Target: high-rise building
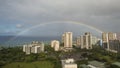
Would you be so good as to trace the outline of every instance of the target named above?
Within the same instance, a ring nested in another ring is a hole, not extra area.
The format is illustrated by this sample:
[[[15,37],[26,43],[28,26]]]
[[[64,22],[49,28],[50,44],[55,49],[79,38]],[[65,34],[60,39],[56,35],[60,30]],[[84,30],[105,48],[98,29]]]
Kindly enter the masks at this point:
[[[59,41],[55,40],[54,40],[52,41],[51,42],[51,47],[54,48],[55,51],[59,51],[60,44]]]
[[[84,38],[82,37],[85,37],[81,35],[80,38],[80,45],[81,49],[86,48],[82,45],[84,45]]]
[[[92,45],[98,45],[99,44],[100,46],[100,39],[96,38],[98,37],[92,36]],[[98,44],[98,42],[99,42],[99,43]]]
[[[83,47],[81,48],[92,49],[92,35],[88,32],[84,34],[86,35],[83,36],[83,45],[80,45]]]
[[[108,40],[116,40],[117,38],[116,33],[109,32],[108,35]]]
[[[81,37],[78,37],[76,41],[78,43],[75,45],[80,46],[81,49],[85,49],[83,48],[88,49],[92,49],[92,47],[93,41],[92,43],[93,39],[92,41],[92,36],[90,32],[86,32],[85,34],[80,36]]]
[[[65,33],[64,34],[64,47],[68,48],[72,48],[72,41],[73,43],[72,38],[72,32],[67,32]]]
[[[120,42],[120,33],[117,33],[117,38]]]
[[[108,32],[110,33],[102,33],[102,38],[103,48],[104,48],[110,51],[110,50],[115,48],[114,47],[113,45],[110,45],[115,42],[115,41],[113,40],[117,40],[117,38],[116,33]],[[113,41],[114,41],[114,42],[113,42]]]
[[[115,53],[120,52],[120,41],[118,40],[110,40],[109,43],[109,47],[110,45],[109,50],[110,51]]]
[[[65,35],[63,33],[62,37],[62,41],[60,42],[64,43],[64,39]]]
[[[108,47],[108,33],[104,33],[106,32],[102,33],[102,42],[103,44],[102,43],[103,48],[107,49]]]
[[[76,46],[79,47],[80,47],[81,41],[80,42],[80,37],[77,37],[76,42]]]

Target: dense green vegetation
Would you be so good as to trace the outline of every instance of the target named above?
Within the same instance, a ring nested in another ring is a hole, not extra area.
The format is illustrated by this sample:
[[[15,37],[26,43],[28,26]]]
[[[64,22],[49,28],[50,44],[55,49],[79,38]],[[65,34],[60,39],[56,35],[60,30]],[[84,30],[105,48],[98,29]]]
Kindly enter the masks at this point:
[[[44,61],[49,62],[49,64],[54,64],[50,67],[54,68],[58,67],[56,68],[61,68],[61,64],[60,60],[58,56],[58,53],[53,50],[50,46],[46,46],[45,49],[46,52],[38,54],[34,54],[26,55],[25,54],[24,52],[23,54],[22,47],[6,47],[1,49],[3,50],[0,50],[0,67],[7,68],[13,68],[9,66],[16,66],[16,63],[18,65],[19,64],[25,66],[25,67],[31,64],[31,63],[35,63],[37,64],[35,65],[39,65],[37,63],[41,64],[44,64]],[[47,66],[46,64],[45,66]],[[24,68],[23,66],[22,68]]]
[[[115,66],[111,64],[116,61],[120,62],[120,54],[112,53],[105,50],[102,47],[98,46],[94,46],[93,49],[90,50],[82,49],[74,47],[74,50],[69,52],[60,51],[56,52],[55,53],[54,49],[49,46],[45,46],[45,52],[39,54],[35,54],[25,55],[26,54],[22,51],[22,47],[2,47],[2,49],[0,51],[0,68],[18,68],[16,67],[21,68],[42,68],[43,65],[44,66],[51,66],[49,67],[45,67],[48,68],[61,68],[61,61],[60,61],[62,57],[68,57],[68,58],[72,56],[73,57],[75,58],[73,59],[79,59],[75,62],[79,65],[78,66],[81,64],[88,64],[88,61],[96,60],[97,61],[104,62],[106,67],[106,68],[110,68]],[[79,56],[81,57],[76,57]],[[39,67],[40,65],[41,67]],[[80,68],[79,66],[78,68]],[[11,67],[12,66],[14,67]],[[31,67],[28,67],[29,66]]]
[[[53,68],[54,66],[54,64],[49,61],[43,61],[37,62],[39,61],[35,62],[28,63],[24,62],[16,62],[9,64],[8,64],[2,67],[5,68]]]
[[[120,62],[120,54],[118,53],[113,53],[105,50],[100,46],[93,46],[93,49],[89,50],[84,49],[80,50],[81,49],[76,48],[77,52],[81,52],[82,57],[84,57],[89,58],[87,60],[85,59],[80,61],[76,61],[78,65],[83,64],[89,64],[86,62],[90,61],[94,61],[94,60],[105,63],[105,67],[108,68],[113,68],[114,64],[113,66],[112,63],[118,61],[116,62]]]

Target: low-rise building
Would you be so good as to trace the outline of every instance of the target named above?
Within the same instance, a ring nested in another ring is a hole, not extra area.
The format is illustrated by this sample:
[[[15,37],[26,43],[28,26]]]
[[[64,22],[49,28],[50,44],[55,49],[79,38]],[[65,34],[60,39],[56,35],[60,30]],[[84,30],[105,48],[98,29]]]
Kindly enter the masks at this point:
[[[27,54],[33,53],[37,53],[44,52],[44,43],[39,42],[37,41],[33,41],[32,43],[27,45],[23,45],[23,52],[25,52]]]
[[[74,59],[64,59],[66,60],[61,60],[62,64],[62,68],[77,68],[77,65],[74,61]]]
[[[113,62],[115,63],[111,63],[113,64],[111,65],[115,67],[116,65],[116,68],[120,68],[120,62]]]
[[[105,67],[104,63],[96,61],[89,61],[88,63],[88,67],[91,68],[105,68]]]

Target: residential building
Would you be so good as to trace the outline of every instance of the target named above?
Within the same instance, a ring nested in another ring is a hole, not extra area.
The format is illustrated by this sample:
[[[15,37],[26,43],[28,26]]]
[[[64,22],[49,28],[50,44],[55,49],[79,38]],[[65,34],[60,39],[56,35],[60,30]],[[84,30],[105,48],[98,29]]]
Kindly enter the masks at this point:
[[[62,68],[77,68],[77,64],[75,63],[74,59],[64,59],[66,60],[61,60],[62,64]]]
[[[31,52],[31,46],[27,45],[23,45],[23,52],[27,53],[25,54],[30,54]]]
[[[103,46],[102,44],[103,48],[104,48],[109,51],[112,49],[114,49],[114,46],[111,44],[114,44],[115,41],[113,40],[117,40],[117,38],[116,33],[108,32],[110,33],[102,33],[102,40]]]
[[[67,48],[72,48],[72,42],[73,42],[72,38],[73,40],[72,36],[72,32],[67,32],[63,34],[64,36],[63,40],[64,38],[64,47]]]
[[[25,54],[37,53],[44,52],[44,43],[42,43],[37,41],[33,41],[32,43],[27,45],[23,45],[23,52],[27,53]]]
[[[80,37],[77,37],[76,40],[76,46],[79,47],[80,47],[81,43]]]
[[[105,63],[96,61],[89,61],[87,66],[90,68],[105,68]]]
[[[80,36],[80,45],[81,49],[85,48],[86,49],[92,49],[92,35],[88,32],[87,32],[82,36]]]
[[[120,41],[118,40],[110,40],[109,43],[109,51],[116,53],[120,52]]]
[[[107,49],[108,47],[109,49],[108,44],[108,33],[104,32],[103,34],[102,32],[102,44],[103,48]]]
[[[54,40],[52,41],[51,42],[51,47],[54,48],[55,51],[59,51],[60,44],[59,41],[55,40]]]
[[[93,36],[92,37],[92,45],[96,45],[101,43],[97,43],[99,42],[99,39],[97,37]]]
[[[110,32],[108,33],[104,33],[102,34],[103,48],[105,48],[107,50],[115,53],[120,52],[120,40],[117,39],[117,34],[115,33]],[[104,40],[107,39],[107,41]],[[103,36],[104,34],[104,38]]]
[[[62,41],[60,42],[64,43],[65,34],[63,34],[62,37]]]

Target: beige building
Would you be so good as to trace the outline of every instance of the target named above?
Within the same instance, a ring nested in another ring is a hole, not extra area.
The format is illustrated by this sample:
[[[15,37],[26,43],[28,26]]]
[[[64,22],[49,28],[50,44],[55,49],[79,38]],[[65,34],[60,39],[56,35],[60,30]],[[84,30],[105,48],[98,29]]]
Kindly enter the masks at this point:
[[[72,36],[72,32],[67,32],[63,34],[64,36],[63,40],[64,38],[64,47],[68,48],[72,48],[72,42],[73,42],[72,38],[73,40]]]
[[[60,45],[59,41],[55,40],[54,40],[52,41],[51,42],[51,47],[54,48],[55,51],[59,51]]]
[[[64,43],[64,39],[65,35],[64,33],[62,36],[62,41],[60,42]]]
[[[32,47],[31,48],[31,53],[40,53],[41,51],[41,47],[39,46],[34,46]]]
[[[96,38],[98,37],[92,36],[92,45],[97,45],[100,40],[101,39]],[[100,43],[99,42],[99,44],[100,44]]]
[[[116,33],[108,32],[110,33],[102,33],[102,38],[103,48],[104,48],[110,51],[115,48],[115,44],[113,47],[112,43],[113,45],[115,41],[113,40],[117,40]]]
[[[108,35],[108,40],[116,40],[117,38],[116,33],[109,32]]]
[[[80,36],[80,37],[77,38],[76,42],[76,46],[78,46],[82,49],[85,49],[83,48],[88,49],[92,49],[93,41],[92,34],[91,36],[90,32],[86,32],[85,34]],[[94,40],[94,42],[95,42],[95,41]]]
[[[80,36],[81,37],[77,37],[76,42],[76,46],[81,48],[81,49],[85,48],[88,49],[92,49],[92,46],[95,45],[99,44],[100,46],[100,39],[99,39],[96,37],[91,35],[91,33],[87,32],[85,34]]]
[[[81,43],[80,37],[77,37],[76,40],[76,46],[79,47],[80,47]]]
[[[66,60],[61,60],[62,64],[62,68],[77,68],[77,64],[75,63],[73,62],[75,62],[74,59],[64,59]]]
[[[23,45],[23,52],[27,53],[25,54],[30,54],[31,52],[31,46],[27,45]]]
[[[86,35],[80,36],[80,41],[81,45],[80,45],[82,50],[83,48],[88,49],[92,49],[92,35],[88,32],[86,33],[84,34]]]
[[[33,41],[32,43],[27,45],[23,45],[23,52],[25,52],[27,54],[33,53],[37,53],[44,52],[44,43],[39,42],[37,41]]]
[[[106,32],[102,33],[102,42],[103,44],[102,43],[103,48],[107,49],[108,47],[108,33],[104,33]]]
[[[82,34],[80,37],[80,45],[81,49],[85,48],[83,45],[84,40]]]

